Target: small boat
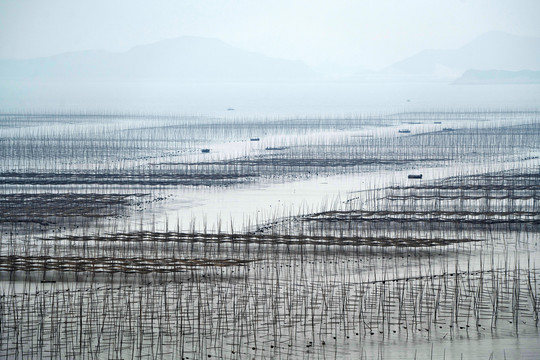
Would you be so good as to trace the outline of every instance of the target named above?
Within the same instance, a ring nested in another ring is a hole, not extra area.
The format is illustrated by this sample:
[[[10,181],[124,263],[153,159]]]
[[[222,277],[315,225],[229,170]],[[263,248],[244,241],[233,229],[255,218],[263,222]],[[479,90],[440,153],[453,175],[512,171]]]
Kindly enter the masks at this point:
[[[397,133],[408,133],[412,132],[408,129],[402,129],[397,131],[399,132]]]
[[[250,141],[259,141],[261,140],[257,137],[255,138],[250,138]]]
[[[454,131],[454,129],[452,128],[444,128],[441,130],[446,131]]]
[[[409,174],[408,177],[410,179],[422,179],[423,175],[421,174]]]
[[[442,124],[442,122],[440,121],[435,121],[434,124]]]
[[[228,110],[226,111],[234,111],[235,109],[230,107],[226,109]]]
[[[207,148],[203,149],[200,151],[203,153],[209,153],[210,151],[210,149],[205,149]]]

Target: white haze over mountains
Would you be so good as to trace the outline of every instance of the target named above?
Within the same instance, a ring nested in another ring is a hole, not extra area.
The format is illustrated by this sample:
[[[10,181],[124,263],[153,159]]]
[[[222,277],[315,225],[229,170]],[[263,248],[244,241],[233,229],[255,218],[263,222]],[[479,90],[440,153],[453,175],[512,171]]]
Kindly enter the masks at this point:
[[[189,36],[220,39],[236,48],[244,49],[271,57],[302,61],[310,66],[336,73],[357,72],[361,69],[377,71],[426,49],[456,49],[484,33],[496,30],[520,36],[540,37],[540,27],[538,19],[540,4],[538,0],[342,0],[155,0],[103,0],[83,1],[61,0],[2,0],[0,4],[0,58],[28,59],[86,50],[104,50],[114,52],[124,52],[138,45],[155,43],[167,39]]]
[[[131,0],[81,2],[68,0],[40,0],[0,1],[0,110],[51,109],[217,113],[235,107],[234,115],[253,113],[317,113],[340,114],[357,112],[430,109],[445,106],[481,106],[538,107],[539,89],[530,78],[540,67],[540,0],[406,0],[324,0],[272,1],[162,0],[154,2]],[[491,91],[474,89],[450,84],[508,84],[516,81],[524,85],[517,90],[509,86]],[[473,70],[464,81],[457,81],[465,72]]]

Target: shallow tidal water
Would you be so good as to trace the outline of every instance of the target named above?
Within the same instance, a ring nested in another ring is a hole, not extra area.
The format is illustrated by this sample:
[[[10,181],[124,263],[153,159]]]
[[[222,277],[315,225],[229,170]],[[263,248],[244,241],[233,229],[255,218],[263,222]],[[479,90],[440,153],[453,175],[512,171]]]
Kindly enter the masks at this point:
[[[283,87],[268,85],[262,93],[242,96],[253,87],[235,85],[236,92],[210,91],[208,107],[200,95],[208,90],[201,84],[196,92],[155,90],[157,95],[167,93],[171,113],[183,108],[189,114],[205,110],[205,115],[49,114],[17,112],[0,116],[1,245],[0,358],[162,358],[449,359],[535,359],[540,351],[538,327],[540,280],[539,215],[540,115],[533,109],[539,87],[446,87],[442,83],[399,88],[374,85],[333,84],[326,89],[304,87],[307,98],[302,103],[295,85]],[[96,112],[103,108],[127,107],[129,102],[105,103],[96,88],[88,88],[90,97],[78,99]],[[325,117],[324,113],[353,114],[364,110],[378,115]],[[0,101],[24,109],[22,97],[15,102],[5,93]],[[137,112],[160,104],[154,100],[140,103]],[[40,107],[32,98],[43,95],[35,88],[26,101]],[[506,103],[526,111],[499,109]],[[431,111],[443,104],[451,111]],[[409,174],[422,174],[422,179],[408,179]]]

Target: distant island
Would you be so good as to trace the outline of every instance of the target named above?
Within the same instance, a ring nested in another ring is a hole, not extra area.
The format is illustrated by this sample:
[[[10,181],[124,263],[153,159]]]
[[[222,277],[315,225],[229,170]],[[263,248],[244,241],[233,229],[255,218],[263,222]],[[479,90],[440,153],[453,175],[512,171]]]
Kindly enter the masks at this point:
[[[501,32],[493,31],[481,35],[458,49],[427,49],[391,65],[384,70],[387,74],[426,76],[448,79],[455,79],[465,72],[471,69],[489,71],[494,69],[518,72],[526,69],[540,72],[540,38],[514,35]]]
[[[468,70],[459,78],[453,84],[462,85],[487,84],[540,84],[540,71],[525,70],[517,71],[495,70]]]

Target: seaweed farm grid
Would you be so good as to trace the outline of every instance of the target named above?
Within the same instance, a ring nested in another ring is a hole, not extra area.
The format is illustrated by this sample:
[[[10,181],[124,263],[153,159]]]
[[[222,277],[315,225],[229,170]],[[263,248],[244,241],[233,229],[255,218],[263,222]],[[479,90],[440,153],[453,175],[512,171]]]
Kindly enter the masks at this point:
[[[0,117],[0,284],[0,359],[44,358],[118,359],[287,358],[534,358],[540,349],[538,327],[540,252],[540,114],[533,111],[470,111],[406,113],[342,118],[285,118],[265,119],[83,114],[5,114]],[[282,195],[283,188],[298,189],[299,195]],[[241,201],[234,203],[220,200],[224,196]]]

